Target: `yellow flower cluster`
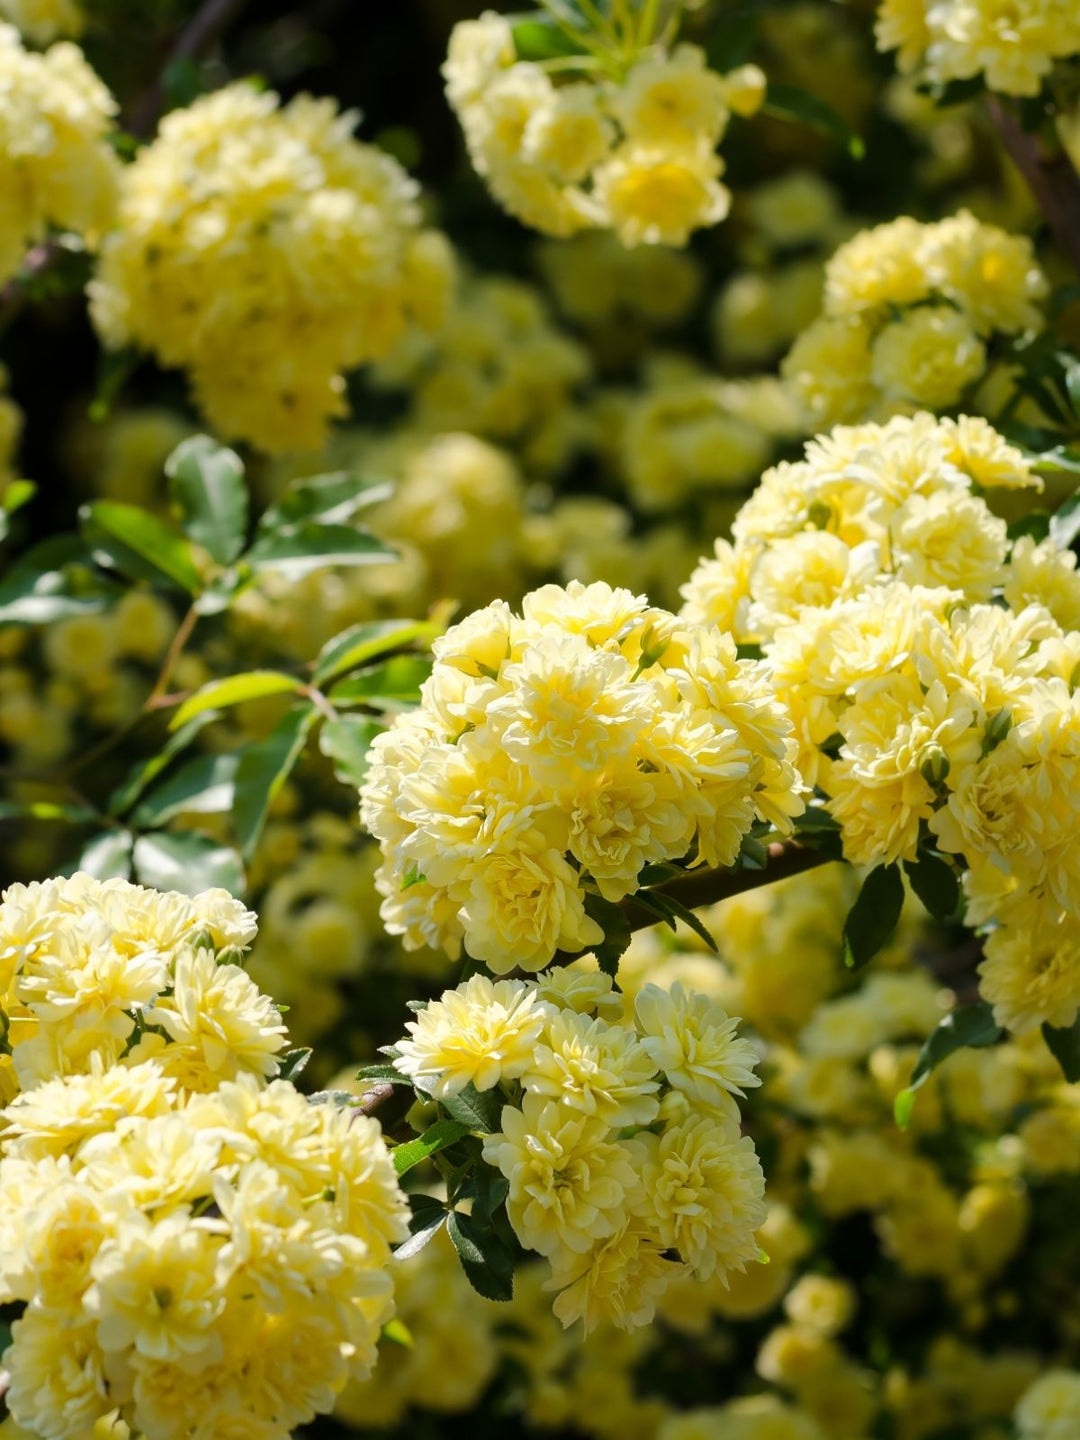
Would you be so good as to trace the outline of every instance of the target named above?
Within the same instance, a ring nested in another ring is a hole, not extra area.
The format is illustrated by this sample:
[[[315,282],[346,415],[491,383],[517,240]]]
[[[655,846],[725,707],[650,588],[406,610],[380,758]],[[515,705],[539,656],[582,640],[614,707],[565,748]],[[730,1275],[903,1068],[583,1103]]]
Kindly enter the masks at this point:
[[[3,1359],[10,1378],[6,1401],[17,1422],[43,1440],[82,1440],[104,1423],[157,1440],[232,1433],[274,1440],[329,1409],[350,1376],[363,1377],[374,1363],[380,1327],[393,1313],[390,1246],[407,1233],[405,1204],[376,1121],[310,1103],[287,1081],[264,1082],[250,1073],[216,1086],[211,1093],[185,1096],[161,1065],[149,1060],[49,1081],[8,1106],[0,1172],[3,1242],[0,1252],[0,1299],[27,1302]]]
[[[461,122],[472,162],[502,206],[526,225],[561,238],[585,229],[611,228],[625,246],[648,244],[684,245],[693,230],[718,223],[728,212],[731,194],[720,181],[724,165],[716,150],[733,113],[752,115],[764,99],[765,78],[756,67],[745,66],[723,77],[709,68],[702,48],[682,43],[669,52],[654,44],[644,48],[625,73],[608,78],[569,79],[557,84],[543,63],[517,61],[512,27],[505,17],[490,12],[455,26],[443,70],[450,102]]]
[[[782,370],[816,427],[913,412],[920,407],[942,412],[958,405],[986,374],[991,339],[1039,329],[1044,322],[1038,305],[1048,288],[1029,239],[1012,235],[963,211],[945,220],[924,225],[906,216],[861,232],[835,252],[825,270],[824,314],[803,332],[785,358]]]
[[[423,1009],[398,1046],[394,1065],[420,1089],[440,1099],[460,1093],[467,1085],[521,1097],[503,1106],[499,1131],[486,1136],[483,1155],[508,1181],[507,1214],[521,1244],[549,1260],[555,1313],[565,1326],[582,1318],[587,1332],[605,1320],[624,1330],[648,1324],[662,1290],[683,1274],[706,1280],[740,1270],[759,1255],[755,1233],[764,1218],[764,1181],[752,1140],[740,1135],[737,1096],[755,1084],[756,1051],[736,1034],[736,1022],[707,998],[674,984],[669,991],[648,984],[638,993],[633,1018],[626,1024],[604,1018],[622,1005],[607,975],[581,966],[552,972],[538,983],[476,976]]]
[[[998,923],[987,940],[982,985],[999,1021],[1020,1034],[1043,1022],[1067,1026],[1080,1008],[1080,953],[1074,940],[1080,905],[1076,796],[1080,750],[1080,709],[1076,693],[1080,583],[1072,553],[1028,537],[1013,544],[979,492],[1034,483],[1027,461],[982,419],[918,417],[840,429],[809,444],[805,460],[770,470],[735,522],[733,545],[721,541],[684,589],[686,619],[733,631],[737,639],[762,643],[778,695],[795,719],[802,778],[822,791],[841,830],[846,858],[859,865],[915,859],[922,829],[966,866],[964,882],[970,924]]]
[[[121,1062],[135,1066],[149,1060],[183,1091],[206,1091],[246,1073],[266,1078],[276,1074],[287,1034],[276,1009],[236,962],[255,936],[255,917],[224,890],[208,890],[193,898],[176,893],[151,891],[118,879],[100,881],[78,872],[70,878],[8,887],[0,905],[0,1013],[4,1017],[8,1052],[0,1057],[0,1091],[5,1099],[59,1077],[82,1075]]]
[[[1056,62],[1074,55],[1080,48],[1080,17],[1070,0],[1017,0],[1005,7],[997,0],[881,0],[875,30],[879,51],[897,51],[897,63],[904,74],[920,68],[929,80],[941,85],[982,76],[989,89],[1006,95],[1036,97]]]
[[[163,365],[186,369],[199,405],[217,430],[271,451],[319,445],[329,418],[346,413],[343,371],[386,354],[412,322],[431,328],[441,321],[452,272],[451,251],[440,233],[420,229],[416,185],[390,156],[352,139],[354,113],[339,114],[333,102],[300,95],[281,108],[276,95],[236,83],[165,117],[158,138],[124,171],[117,227],[104,242],[98,275],[90,287],[92,315],[99,334],[110,348],[134,343],[152,352]]]
[[[560,468],[583,438],[574,406],[574,390],[591,377],[592,363],[585,346],[555,326],[543,295],[534,286],[504,277],[488,276],[464,281],[444,325],[431,337],[414,330],[373,370],[373,379],[384,386],[408,388],[412,424],[425,433],[464,432],[501,444],[513,445],[526,469],[546,475]]]
[[[424,944],[467,953],[496,971],[544,969],[559,950],[577,951],[597,944],[603,932],[589,912],[590,894],[612,903],[635,891],[643,866],[694,855],[698,864],[729,866],[756,817],[766,819],[786,833],[803,805],[790,759],[790,724],[756,661],[739,660],[731,638],[710,629],[688,626],[628,591],[574,582],[564,588],[549,584],[525,597],[520,618],[501,600],[475,612],[434,643],[435,669],[423,689],[421,706],[376,738],[361,804],[362,819],[384,849],[379,878],[384,923],[411,948]]]
[[[92,248],[113,218],[117,197],[119,165],[106,139],[117,105],[74,44],[60,42],[42,55],[25,51],[13,26],[0,25],[0,286],[18,271],[28,245],[44,239],[50,228],[73,232]]]
[[[1061,1369],[1049,1371],[1043,1375],[1025,1392],[1014,1412],[1019,1440],[1066,1440],[1070,1436],[1080,1432],[1080,1372]]]
[[[0,19],[7,20],[35,45],[42,46],[50,44],[59,37],[79,37],[86,25],[86,15],[79,0],[0,0]]]

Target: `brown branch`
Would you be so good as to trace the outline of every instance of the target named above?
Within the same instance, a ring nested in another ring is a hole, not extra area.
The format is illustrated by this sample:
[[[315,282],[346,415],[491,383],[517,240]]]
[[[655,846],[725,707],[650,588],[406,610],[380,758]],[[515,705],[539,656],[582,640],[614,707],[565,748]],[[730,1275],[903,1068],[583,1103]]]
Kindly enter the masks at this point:
[[[991,118],[1010,156],[1023,175],[1045,218],[1060,249],[1080,275],[1080,177],[1060,142],[1049,148],[1036,134],[1026,131],[1014,111],[996,95],[987,95],[987,107]]]
[[[144,139],[152,132],[166,107],[168,77],[173,68],[182,62],[197,60],[206,53],[241,12],[248,0],[207,0],[180,33],[166,61],[154,82],[133,109],[128,127],[132,134]]]
[[[650,889],[692,909],[709,906],[747,891],[803,873],[830,861],[831,857],[794,843],[775,842],[768,846],[768,863],[762,869],[707,869],[691,871]],[[662,923],[655,912],[627,897],[620,905],[633,932]],[[392,1095],[395,1087],[389,1084],[379,1083],[363,1094],[355,1109],[369,1115],[376,1113]],[[591,951],[574,952],[556,952],[552,965],[564,965]]]

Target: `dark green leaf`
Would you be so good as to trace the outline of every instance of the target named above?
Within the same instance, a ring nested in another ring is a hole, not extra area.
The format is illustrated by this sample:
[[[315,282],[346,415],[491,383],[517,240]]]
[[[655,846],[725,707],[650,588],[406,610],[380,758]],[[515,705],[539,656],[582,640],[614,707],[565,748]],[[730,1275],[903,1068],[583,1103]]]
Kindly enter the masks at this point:
[[[368,532],[341,525],[304,521],[262,535],[245,555],[245,563],[255,570],[276,570],[294,579],[326,567],[380,563],[395,558],[395,552]]]
[[[261,535],[306,521],[317,521],[327,524],[344,524],[362,509],[385,501],[393,492],[393,482],[383,478],[363,478],[347,472],[336,472],[301,481],[293,484],[280,501],[266,510],[260,519],[258,529]]]
[[[478,1092],[471,1082],[456,1095],[440,1099],[439,1103],[452,1119],[473,1131],[492,1133],[499,1130],[503,1099],[496,1089]]]
[[[448,1213],[443,1203],[432,1196],[418,1194],[407,1197],[412,1212],[409,1224],[410,1237],[395,1248],[395,1258],[399,1260],[407,1259],[416,1254],[441,1230],[448,1220]]]
[[[133,840],[132,834],[125,830],[108,830],[91,837],[82,848],[72,868],[72,872],[82,871],[102,880],[112,878],[130,878]]]
[[[823,99],[792,85],[769,81],[763,109],[767,112],[782,118],[800,121],[839,140],[854,159],[861,160],[865,154],[865,144],[837,111]]]
[[[307,1066],[313,1053],[311,1047],[297,1047],[286,1052],[281,1058],[279,1065],[278,1078],[289,1081],[294,1082]]]
[[[953,867],[937,853],[923,851],[915,863],[905,862],[904,868],[913,890],[931,916],[940,921],[949,921],[955,919],[960,908],[961,892],[959,879]]]
[[[718,953],[718,947],[714,938],[705,926],[690,909],[674,897],[661,891],[639,891],[632,897],[634,901],[651,906],[675,929],[673,921],[680,921],[688,926],[714,953]]]
[[[322,753],[334,762],[335,775],[341,783],[358,789],[362,785],[367,773],[369,754],[372,741],[385,728],[379,721],[356,715],[340,715],[325,723],[319,734],[319,747]]]
[[[725,14],[712,31],[705,45],[708,67],[723,74],[744,63],[752,52],[756,38],[761,11],[752,5]]]
[[[204,711],[184,725],[168,738],[161,750],[149,758],[137,763],[129,773],[127,779],[109,796],[108,811],[115,816],[124,815],[147,788],[191,742],[206,725],[216,718],[216,712]]]
[[[9,566],[0,584],[0,623],[33,625],[48,624],[60,619],[102,609],[108,594],[98,586],[89,592],[78,585],[68,566],[90,563],[90,556],[81,538],[76,535],[60,535],[43,541],[31,547]]]
[[[207,754],[193,758],[144,796],[132,815],[132,822],[139,830],[163,826],[179,815],[189,813],[207,814],[227,812],[232,805],[238,757],[231,754]]]
[[[960,1048],[982,1048],[996,1043],[1004,1034],[1003,1029],[995,1023],[991,1006],[984,1001],[970,1005],[956,1008],[943,1018],[924,1044],[912,1073],[910,1084],[916,1088],[950,1055]]]
[[[600,925],[604,933],[603,939],[593,947],[593,952],[602,971],[615,980],[621,958],[631,943],[632,933],[628,918],[620,906],[598,895],[586,894],[584,905],[587,914]]]
[[[876,955],[891,936],[899,920],[904,901],[904,884],[899,866],[894,863],[876,867],[867,876],[845,922],[843,934],[843,952],[845,965],[853,969],[860,968]]]
[[[135,506],[103,499],[80,508],[80,520],[82,531],[97,563],[135,579],[174,586],[194,596],[201,587],[201,578],[193,560],[189,543],[154,515]]]
[[[1049,536],[1051,515],[1047,511],[1039,510],[1033,510],[1028,514],[1008,525],[1008,538],[1012,541],[1025,537],[1031,537],[1036,543],[1040,543]]]
[[[1080,489],[1067,500],[1050,519],[1049,530],[1050,537],[1059,548],[1066,549],[1071,547],[1080,533]]]
[[[436,1153],[455,1143],[469,1133],[469,1126],[447,1119],[438,1121],[420,1136],[395,1147],[390,1153],[398,1176],[404,1174]]]
[[[244,895],[245,881],[240,857],[235,851],[198,832],[185,831],[174,833],[161,832],[143,836],[136,840],[133,855],[136,878],[142,883],[156,889],[178,891],[190,896],[211,888],[223,888],[237,896]]]
[[[248,497],[244,479],[244,467],[238,455],[205,435],[196,435],[182,442],[165,461],[165,473],[169,477],[171,494],[181,512],[183,529],[191,540],[206,550],[219,564],[228,565],[239,556],[244,547],[248,518]]]
[[[475,1168],[469,1189],[472,1197],[472,1215],[481,1224],[487,1224],[496,1211],[505,1203],[509,1190],[509,1183],[499,1170],[481,1161]]]
[[[330,692],[330,700],[336,704],[364,704],[376,709],[397,708],[419,704],[421,686],[431,673],[431,661],[420,656],[400,655],[337,683]]]
[[[235,778],[235,792],[233,812],[234,829],[244,858],[249,861],[258,843],[270,806],[301,755],[309,731],[318,712],[312,704],[306,702],[294,706],[279,721],[266,738],[242,750]]]
[[[1065,1079],[1072,1084],[1080,1082],[1080,1014],[1072,1025],[1067,1027],[1054,1027],[1047,1024],[1042,1025],[1042,1033],[1048,1048],[1058,1061]]]
[[[1064,385],[1074,415],[1080,416],[1080,360],[1074,360],[1066,369],[1064,377]]]
[[[448,1221],[448,1231],[457,1251],[466,1277],[477,1292],[489,1300],[506,1302],[513,1298],[513,1253],[493,1230],[472,1217],[455,1211]]]
[[[272,695],[298,691],[302,684],[300,680],[281,671],[259,670],[243,673],[208,682],[197,690],[182,703],[170,720],[170,729],[177,730],[204,711],[221,709]]]
[[[338,635],[324,645],[318,656],[313,678],[315,684],[322,686],[351,670],[382,655],[399,649],[420,639],[428,641],[438,633],[438,627],[429,621],[391,619],[358,624]]]

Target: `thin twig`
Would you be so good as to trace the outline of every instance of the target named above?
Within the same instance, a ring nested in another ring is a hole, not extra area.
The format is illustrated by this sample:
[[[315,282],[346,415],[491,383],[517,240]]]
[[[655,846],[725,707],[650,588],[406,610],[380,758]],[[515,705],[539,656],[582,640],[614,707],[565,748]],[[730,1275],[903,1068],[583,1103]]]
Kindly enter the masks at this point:
[[[166,106],[167,100],[166,86],[169,74],[180,63],[202,57],[238,16],[248,0],[206,0],[180,33],[166,61],[154,82],[133,109],[128,126],[130,132],[139,138],[145,138],[153,132]]]
[[[1015,112],[996,95],[987,95],[987,107],[992,120],[1009,154],[1023,175],[1047,222],[1060,249],[1080,275],[1080,178],[1067,153],[1059,142],[1049,149],[1036,134],[1025,131]]]
[[[192,604],[180,622],[167,651],[160,672],[145,705],[145,709],[156,708],[158,703],[167,692],[174,668],[191,636],[199,617],[198,609]]]

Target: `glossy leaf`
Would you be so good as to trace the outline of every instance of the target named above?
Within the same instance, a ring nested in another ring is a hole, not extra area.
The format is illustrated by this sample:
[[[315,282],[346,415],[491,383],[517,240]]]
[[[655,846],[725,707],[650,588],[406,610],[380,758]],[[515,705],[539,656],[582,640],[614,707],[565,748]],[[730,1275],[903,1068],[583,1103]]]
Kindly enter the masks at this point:
[[[865,154],[865,144],[836,110],[824,100],[796,86],[769,81],[763,109],[768,113],[787,119],[797,120],[840,141],[853,159],[861,160]]]
[[[165,742],[161,749],[147,759],[137,763],[129,773],[126,779],[110,796],[107,807],[110,814],[117,816],[124,815],[158,776],[162,774],[187,747],[204,727],[215,719],[217,711],[203,711],[176,730]]]
[[[382,664],[338,682],[330,692],[330,700],[336,704],[364,704],[377,709],[393,709],[416,705],[420,700],[420,687],[431,673],[432,661],[420,656],[401,655],[393,657]]]
[[[113,878],[129,879],[131,872],[134,836],[127,830],[106,830],[94,836],[84,845],[70,869],[70,873],[82,871],[101,880]]]
[[[922,852],[915,863],[905,862],[904,869],[913,890],[931,916],[940,921],[949,921],[956,918],[961,904],[961,890],[959,877],[948,861],[933,852]]]
[[[90,556],[82,539],[75,534],[50,538],[32,546],[7,567],[0,584],[0,624],[43,625],[71,616],[101,610],[106,602],[106,593],[100,586],[88,592],[77,586],[68,567],[80,563],[90,564]]]
[[[1049,524],[1049,534],[1055,545],[1063,549],[1071,548],[1080,533],[1080,490],[1078,490],[1052,515]]]
[[[429,621],[391,619],[368,622],[351,627],[328,642],[321,650],[317,660],[313,678],[316,685],[322,686],[351,670],[382,655],[399,649],[420,639],[429,640],[438,633],[438,627]]]
[[[335,776],[342,784],[359,789],[366,777],[372,740],[386,728],[381,722],[364,716],[344,714],[327,721],[319,732],[319,747],[321,752],[333,761]]]
[[[219,564],[228,565],[239,556],[244,547],[248,518],[248,496],[244,478],[244,467],[238,455],[205,435],[196,435],[182,442],[165,461],[165,472],[170,481],[170,492],[181,513],[184,532],[190,539],[208,552]]]
[[[1080,1014],[1070,1027],[1054,1027],[1047,1024],[1042,1025],[1042,1033],[1046,1043],[1051,1052],[1058,1061],[1065,1079],[1072,1084],[1080,1082]]]
[[[344,524],[360,510],[387,500],[394,490],[393,482],[384,478],[363,478],[348,472],[335,472],[300,481],[293,484],[279,502],[269,507],[261,517],[258,528],[261,535],[306,521],[316,521],[330,525]]]
[[[497,1090],[477,1091],[471,1082],[456,1094],[442,1098],[438,1101],[451,1119],[465,1126],[470,1130],[482,1133],[493,1133],[499,1129],[503,1098]]]
[[[877,954],[893,933],[900,917],[904,901],[904,887],[900,867],[895,864],[878,866],[868,874],[846,919],[843,934],[844,963],[851,969],[859,969]]]
[[[210,710],[216,711],[249,701],[296,691],[301,688],[302,681],[282,671],[258,670],[243,673],[208,682],[186,699],[172,716],[169,728],[178,730],[203,712]]]
[[[199,814],[223,813],[232,807],[238,756],[231,754],[208,754],[197,756],[183,765],[159,785],[153,786],[132,813],[132,822],[139,830],[163,826],[179,815],[188,813]]]
[[[448,1119],[438,1121],[420,1136],[395,1147],[390,1153],[396,1171],[399,1176],[404,1174],[433,1155],[455,1143],[469,1133],[469,1126]]]
[[[192,896],[206,889],[221,887],[238,896],[243,896],[245,882],[242,862],[236,851],[198,832],[184,831],[174,833],[160,832],[142,836],[135,841],[133,856],[135,876],[143,884],[159,890],[174,890]]]
[[[254,544],[243,559],[255,571],[276,570],[293,579],[327,567],[383,563],[395,557],[395,552],[368,532],[342,525],[304,521],[265,534]]]
[[[309,731],[318,711],[309,702],[294,706],[284,715],[266,738],[249,746],[242,752],[236,773],[233,812],[234,829],[245,860],[250,860],[257,845],[271,804],[300,757]]]
[[[514,1256],[494,1230],[472,1217],[455,1211],[448,1221],[448,1232],[455,1246],[466,1277],[477,1292],[489,1300],[504,1302],[513,1299],[513,1280]]]
[[[82,530],[96,562],[135,579],[157,584],[165,583],[194,595],[201,589],[201,578],[193,560],[189,543],[157,517],[138,507],[104,499],[82,507],[79,514]]]

